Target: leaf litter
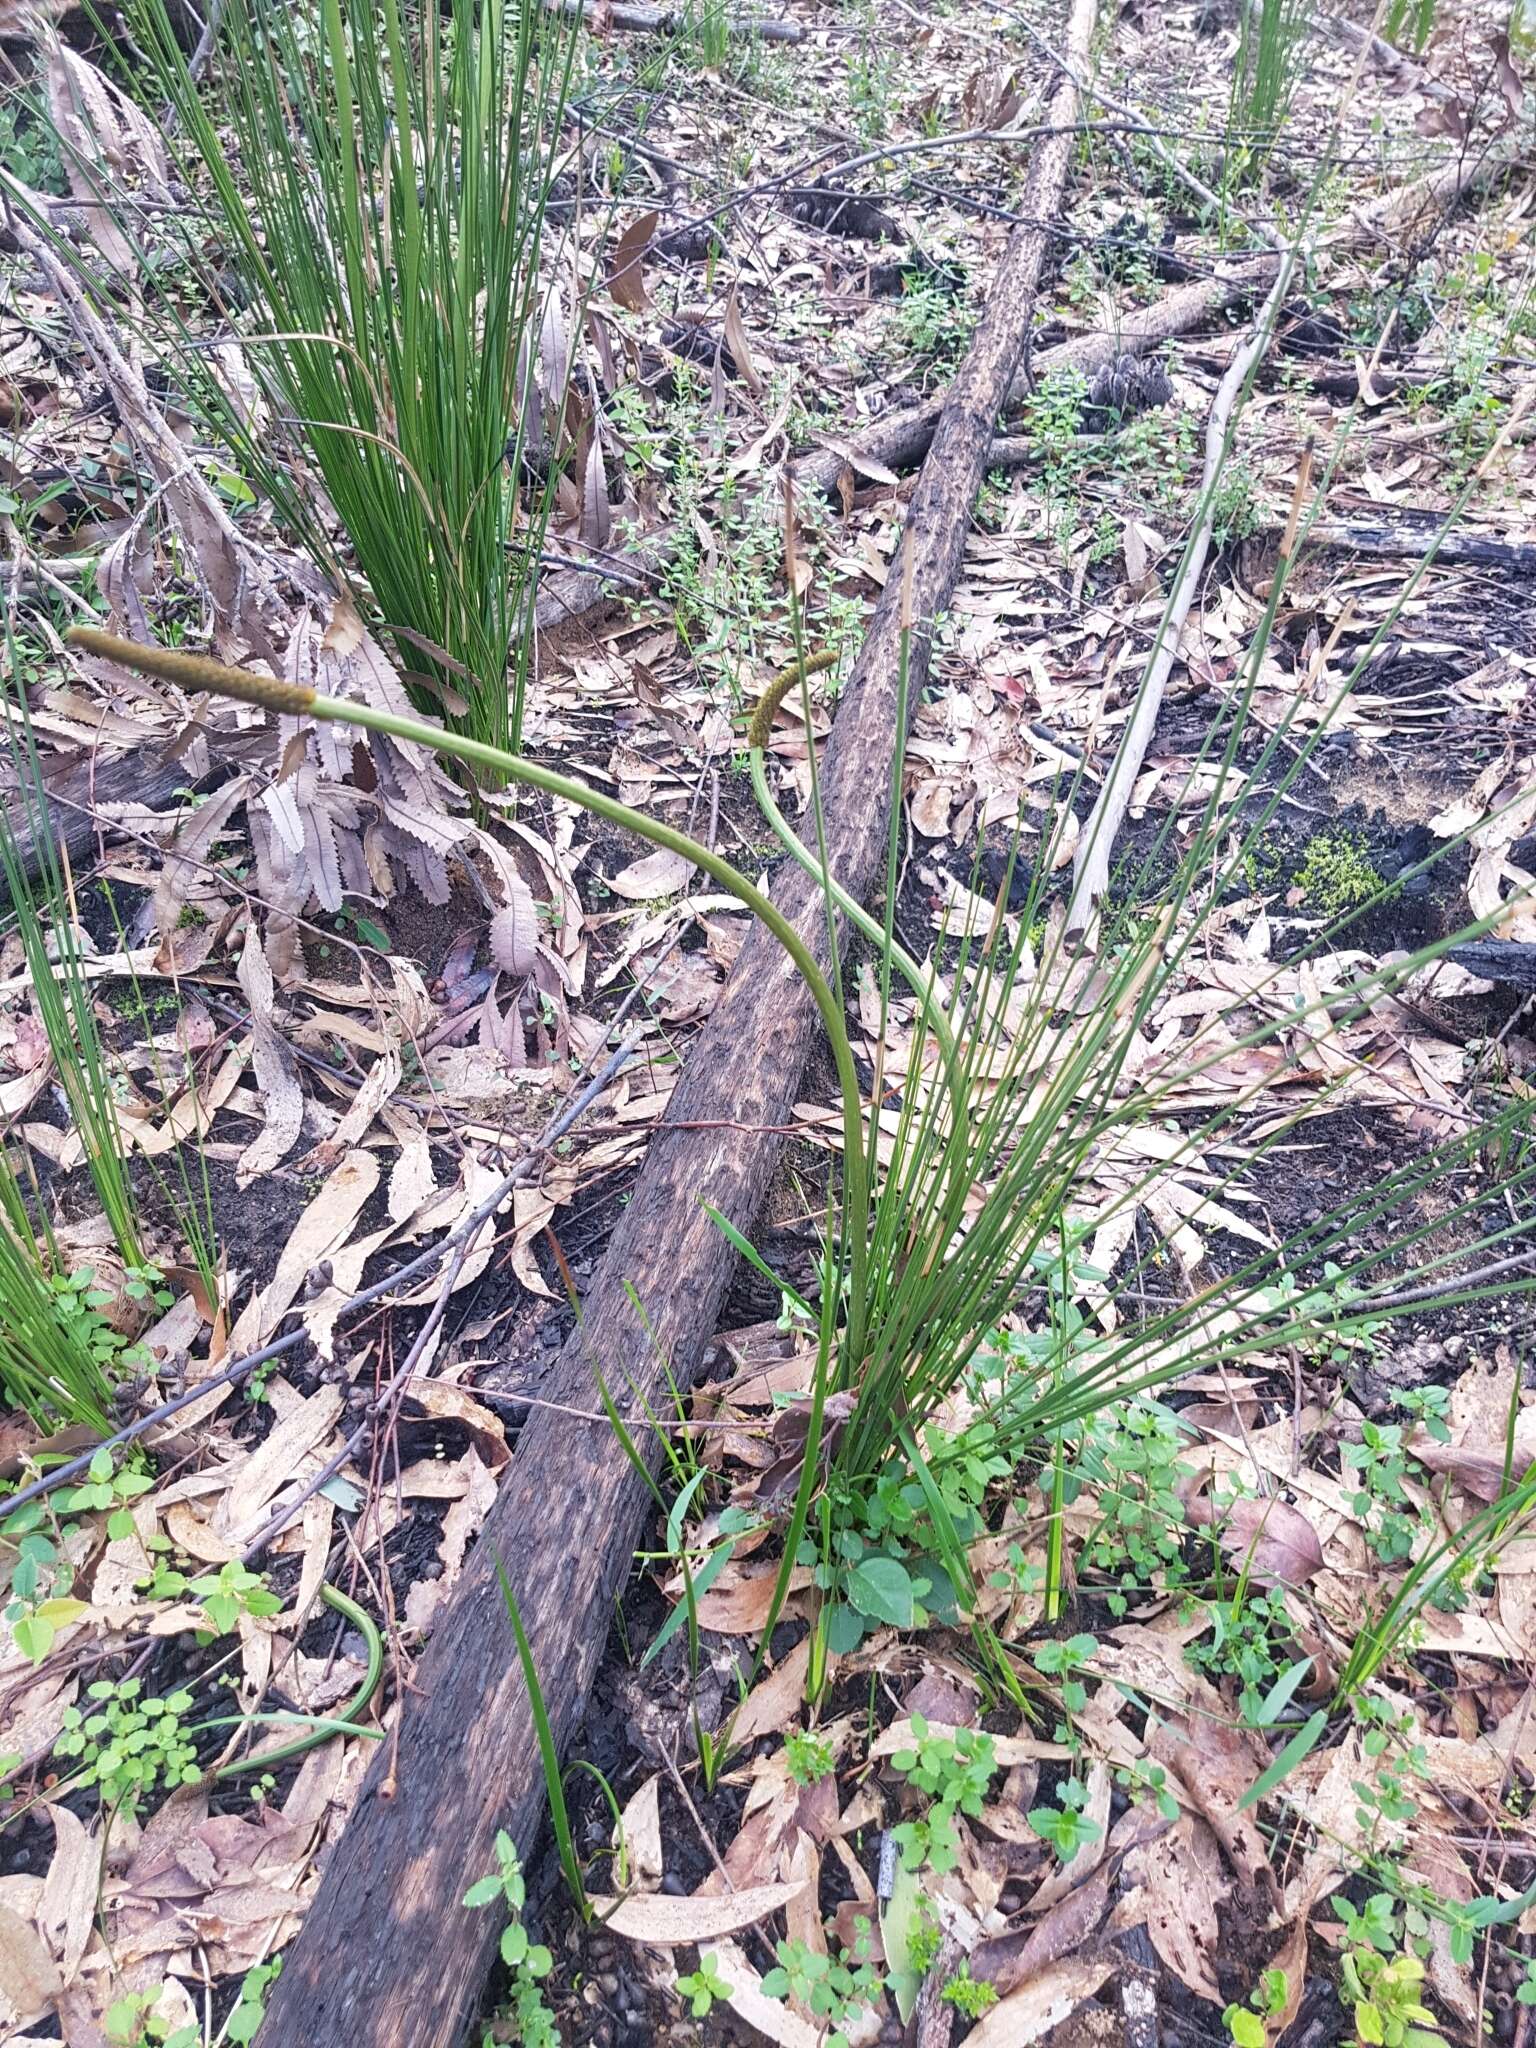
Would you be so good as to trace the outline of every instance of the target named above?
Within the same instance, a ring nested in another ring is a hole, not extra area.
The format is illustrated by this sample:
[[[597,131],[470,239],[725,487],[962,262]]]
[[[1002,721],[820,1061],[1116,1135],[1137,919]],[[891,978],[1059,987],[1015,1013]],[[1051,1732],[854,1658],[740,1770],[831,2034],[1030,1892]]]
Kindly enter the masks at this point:
[[[121,1986],[231,1979],[281,1950],[318,1882],[370,1744],[342,1734],[285,1773],[261,1801],[187,1784],[113,1827],[48,1767],[92,1670],[169,1643],[172,1671],[201,1669],[200,1606],[143,1596],[160,1558],[222,1570],[285,1502],[296,1514],[266,1555],[282,1604],[242,1615],[228,1650],[240,1712],[328,1712],[365,1668],[357,1633],[314,1606],[340,1526],[354,1591],[386,1626],[399,1682],[487,1512],[516,1398],[538,1375],[504,1367],[558,1327],[601,1234],[601,1213],[665,1106],[677,1029],[707,1015],[741,941],[676,858],[606,842],[579,817],[518,813],[494,799],[472,820],[458,790],[427,760],[386,741],[341,745],[327,729],[271,733],[258,757],[244,720],[57,650],[57,633],[28,610],[43,654],[34,722],[61,756],[106,747],[183,748],[188,776],[227,774],[195,810],[179,802],[103,804],[113,840],[100,876],[134,906],[130,932],[102,936],[88,957],[104,1006],[131,989],[150,1046],[162,990],[176,1013],[152,1059],[123,1046],[124,1130],[147,1160],[205,1131],[232,1217],[216,1300],[181,1302],[147,1327],[162,1392],[209,1381],[296,1316],[313,1348],[266,1376],[257,1404],[215,1386],[150,1436],[156,1480],[109,1539],[102,1509],[64,1540],[71,1572],[47,1655],[0,1653],[0,1742],[30,1806],[0,1882],[0,1999],[22,2029],[97,2025]],[[1530,1879],[1532,1559],[1520,1534],[1371,1681],[1369,1722],[1327,1716],[1309,1750],[1266,1785],[1282,1730],[1311,1726],[1371,1607],[1527,1469],[1522,1331],[1452,1318],[1407,1343],[1364,1329],[1344,1357],[1306,1353],[1132,1408],[1140,1450],[1083,1473],[1059,1517],[1077,1562],[1072,1615],[1046,1623],[1039,1592],[1045,1516],[1026,1487],[976,1546],[979,1611],[1028,1665],[1028,1710],[984,1702],[964,1636],[878,1573],[872,1623],[812,1726],[805,1706],[807,1573],[738,1707],[735,1674],[750,1669],[776,1569],[742,1547],[698,1597],[733,1747],[713,1788],[705,1785],[680,1639],[636,1679],[636,1704],[676,1708],[669,1769],[618,1743],[630,1887],[597,1936],[567,1933],[598,2010],[568,2002],[573,2039],[604,2033],[626,1997],[649,2016],[647,2038],[678,2033],[679,1951],[708,1951],[740,2022],[784,2042],[825,2038],[805,1998],[767,1992],[792,1942],[897,1967],[893,1831],[922,1816],[913,1772],[893,1761],[984,1740],[985,1794],[947,1814],[952,1861],[923,1875],[951,1965],[999,1994],[963,2037],[999,2045],[1129,2027],[1143,1929],[1157,1966],[1159,2006],[1219,2039],[1224,2009],[1249,2007],[1274,2041],[1306,2006],[1328,2009],[1374,1857],[1429,1898],[1518,1904]],[[1023,36],[1001,88],[991,70],[993,25],[974,13],[882,18],[853,63],[833,36],[732,79],[723,70],[678,74],[647,141],[683,167],[684,201],[625,205],[591,314],[639,402],[593,432],[569,533],[607,548],[622,522],[682,532],[681,563],[656,592],[552,654],[530,703],[530,745],[672,818],[762,843],[729,780],[734,708],[792,651],[775,552],[777,474],[793,446],[854,450],[867,420],[918,395],[982,299],[1014,189],[1006,164],[945,150],[941,178],[884,177],[868,217],[800,180],[809,137],[793,100],[814,86],[853,133],[1027,119],[1036,60]],[[1340,1022],[1314,1008],[1280,1057],[1244,1042],[1350,984],[1361,964],[1415,940],[1405,883],[1403,924],[1292,965],[1299,941],[1329,918],[1307,857],[1326,830],[1384,877],[1413,833],[1465,843],[1433,881],[1442,924],[1493,914],[1529,879],[1535,777],[1524,730],[1536,651],[1508,580],[1453,563],[1395,612],[1404,577],[1339,545],[1304,552],[1255,701],[1259,724],[1319,720],[1341,677],[1390,614],[1390,637],[1244,898],[1221,906],[1208,945],[1141,1028],[1126,1079],[1163,1082],[1169,1118],[1086,1160],[1072,1199],[1101,1272],[1133,1263],[1152,1293],[1208,1286],[1250,1246],[1277,1242],[1326,1160],[1454,1130],[1491,1073],[1523,1089],[1532,1054],[1525,1017],[1454,964]],[[1033,468],[990,479],[909,759],[903,927],[944,972],[944,941],[990,915],[1000,871],[976,872],[1021,817],[1024,856],[1054,872],[1071,861],[1078,820],[1055,801],[1064,763],[1104,764],[1156,627],[1168,537],[1180,529],[1174,459],[1090,475],[1066,436],[1037,424]],[[0,336],[6,391],[29,426],[8,486],[41,567],[61,543],[101,544],[101,587],[129,620],[193,578],[213,647],[383,707],[406,702],[397,670],[348,602],[269,533],[235,518],[101,315],[25,241],[25,294]],[[1337,425],[1307,342],[1246,415],[1226,573],[1207,581],[1135,793],[1128,831],[1178,833],[1200,787],[1199,746],[1261,616],[1302,439]],[[390,1422],[391,1439],[336,1462],[440,1281],[369,1315],[348,1310],[386,1266],[453,1230],[601,1059],[618,990],[639,985],[647,1044],[454,1269],[450,1334],[439,1335]],[[773,1501],[797,1478],[804,1339],[771,1323],[724,1330],[735,1377],[702,1388],[690,1410],[707,1464],[739,1501]],[[1431,438],[1385,378],[1350,423],[1331,514],[1441,511],[1485,452],[1450,400]],[[1402,74],[1367,72],[1349,120],[1498,134],[1475,85],[1488,49],[1498,101],[1519,111],[1522,76],[1508,43],[1440,35]],[[1054,298],[1052,340],[1147,302],[1166,246],[1133,228],[1118,270],[1097,256],[1137,186],[1111,163],[1078,195]],[[56,45],[49,90],[87,203],[108,173],[151,203],[168,171],[131,103],[85,59]],[[805,554],[847,639],[889,571],[896,472],[856,453]],[[5,1107],[45,1172],[72,1164],[17,956],[0,954]],[[1515,1977],[1469,1974],[1443,1922],[1420,1938],[1438,2026],[1516,2038]],[[1437,226],[1446,265],[1472,280],[1515,276],[1526,203],[1517,188]],[[1115,30],[1128,69],[1157,42],[1176,87],[1171,105],[1221,76],[1188,10],[1134,11]],[[1219,333],[1177,349],[1159,437],[1176,453],[1181,422],[1199,416],[1230,347]],[[928,1057],[911,1005],[862,1012],[864,1057],[924,1087]],[[1327,323],[1386,289],[1345,220],[1323,270]],[[1495,537],[1528,525],[1535,493],[1523,439],[1473,503]],[[723,223],[718,277],[666,252],[681,210]],[[1248,1127],[1232,1147],[1196,1148],[1176,1121],[1241,1096]],[[789,719],[774,736],[783,803],[809,788],[804,735]],[[1477,340],[1476,316],[1419,343],[1421,386]],[[840,1141],[824,1101],[798,1110],[809,1171]],[[50,517],[50,464],[81,488],[76,533]],[[643,1625],[679,1595],[675,1558],[632,1603]],[[91,234],[131,294],[136,250],[109,225]],[[1072,1305],[1104,1330],[1126,1312],[1087,1277]],[[1318,41],[1312,104],[1347,75],[1343,54]],[[1305,1116],[1278,1172],[1265,1123]],[[1061,1856],[1030,1816],[1077,1814]],[[746,105],[757,122],[750,165],[728,147]],[[891,2005],[871,2002],[848,2037],[878,2039]],[[1510,944],[1536,936],[1514,908],[1498,928]],[[679,435],[709,447],[690,471],[674,459]],[[158,1243],[165,1269],[187,1270],[186,1245]],[[48,1448],[20,1433],[10,1468]]]

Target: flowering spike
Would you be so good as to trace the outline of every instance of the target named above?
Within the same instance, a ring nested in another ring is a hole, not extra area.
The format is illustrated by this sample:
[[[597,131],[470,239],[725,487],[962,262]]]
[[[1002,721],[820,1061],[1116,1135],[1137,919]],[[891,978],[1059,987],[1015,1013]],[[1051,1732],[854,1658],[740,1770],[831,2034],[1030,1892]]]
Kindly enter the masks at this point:
[[[72,626],[65,634],[66,643],[131,669],[175,683],[184,689],[231,697],[291,716],[311,712],[317,694],[308,687],[225,665],[207,656],[143,644],[88,626]]]

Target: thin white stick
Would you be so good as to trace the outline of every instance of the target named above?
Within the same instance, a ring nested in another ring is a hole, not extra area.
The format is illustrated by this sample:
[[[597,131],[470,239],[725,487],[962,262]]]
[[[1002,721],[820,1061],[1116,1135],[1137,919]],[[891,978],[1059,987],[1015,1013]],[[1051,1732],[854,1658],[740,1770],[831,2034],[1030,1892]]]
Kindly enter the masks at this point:
[[[1085,931],[1108,884],[1111,853],[1157,720],[1166,683],[1178,653],[1181,635],[1204,571],[1214,525],[1217,481],[1229,451],[1233,413],[1252,373],[1270,342],[1295,267],[1296,250],[1284,252],[1275,281],[1249,336],[1235,354],[1215,394],[1206,430],[1204,469],[1196,519],[1177,584],[1169,602],[1121,744],[1082,834],[1074,864],[1073,887],[1067,915],[1068,933]]]

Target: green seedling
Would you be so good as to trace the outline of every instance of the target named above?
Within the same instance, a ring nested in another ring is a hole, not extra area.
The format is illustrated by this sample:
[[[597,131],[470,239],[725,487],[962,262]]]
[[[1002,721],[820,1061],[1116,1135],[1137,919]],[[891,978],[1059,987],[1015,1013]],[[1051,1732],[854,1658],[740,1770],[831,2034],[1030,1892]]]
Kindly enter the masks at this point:
[[[785,1743],[786,1766],[792,1779],[803,1786],[810,1786],[831,1775],[835,1768],[835,1753],[831,1742],[811,1731],[795,1731],[788,1732]]]
[[[193,1706],[192,1695],[182,1690],[163,1697],[144,1694],[141,1681],[131,1677],[118,1682],[96,1681],[86,1690],[95,1710],[84,1713],[74,1706],[64,1709],[63,1730],[54,1746],[57,1757],[78,1760],[77,1781],[98,1787],[105,1805],[136,1811],[156,1788],[198,1783],[201,1773],[185,1719]]]
[[[533,2048],[559,2048],[560,2036],[543,1995],[542,1985],[554,1963],[548,1947],[531,1941],[521,1918],[526,1902],[526,1884],[515,1845],[505,1830],[498,1830],[494,1844],[497,1868],[471,1885],[462,1902],[466,1908],[477,1909],[499,1902],[506,1916],[499,1944],[500,1958],[511,1974],[508,2007],[520,2031],[515,2037]]]
[[[780,1940],[776,1946],[777,1964],[762,1978],[762,1990],[769,1998],[792,1999],[832,2028],[825,2038],[824,2048],[848,2048],[847,2037],[840,2031],[842,2023],[854,2021],[882,1995],[882,1978],[870,1962],[845,1949],[823,1955],[800,1940]]]
[[[1272,1968],[1264,1970],[1245,2004],[1229,2003],[1223,2013],[1223,2019],[1234,2048],[1266,2048],[1268,2037],[1267,2020],[1277,2020],[1284,2014],[1288,2000],[1287,1980],[1283,1969]]]
[[[978,2020],[998,2002],[998,1992],[992,1982],[971,1978],[968,1965],[965,1961],[957,1973],[946,1982],[940,1993],[941,2002],[954,2006],[964,2018],[971,2021]]]
[[[679,1994],[689,2001],[692,2017],[706,2018],[714,2004],[729,2002],[730,1988],[718,1972],[717,1959],[713,1954],[705,1953],[700,1956],[697,1970],[678,1978],[677,1987]]]
[[[1069,1862],[1084,1845],[1097,1839],[1102,1830],[1083,1810],[1087,1800],[1087,1790],[1078,1779],[1072,1778],[1063,1782],[1057,1789],[1058,1806],[1041,1805],[1031,1810],[1028,1817],[1031,1828],[1054,1848],[1063,1863]]]
[[[997,1765],[992,1737],[982,1732],[958,1728],[952,1736],[936,1733],[921,1714],[910,1719],[917,1746],[894,1751],[890,1767],[933,1801],[923,1818],[901,1823],[891,1831],[906,1866],[914,1870],[926,1864],[941,1873],[953,1868],[958,1860],[958,1841],[954,1824],[955,1814],[979,1815]]]

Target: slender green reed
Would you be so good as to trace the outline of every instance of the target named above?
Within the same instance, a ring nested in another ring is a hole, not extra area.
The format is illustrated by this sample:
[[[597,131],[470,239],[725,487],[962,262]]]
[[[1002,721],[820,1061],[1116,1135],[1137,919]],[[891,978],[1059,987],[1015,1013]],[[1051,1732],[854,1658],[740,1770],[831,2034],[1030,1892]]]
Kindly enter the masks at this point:
[[[192,80],[162,0],[137,0],[134,25],[171,118],[165,133],[188,183],[212,190],[218,225],[247,305],[236,328],[271,417],[260,427],[243,423],[192,349],[184,351],[193,393],[287,522],[319,549],[327,546],[301,466],[306,451],[342,524],[382,625],[396,630],[403,668],[419,706],[470,735],[515,752],[521,743],[537,559],[556,481],[549,433],[563,409],[571,346],[545,234],[578,28],[537,6],[424,7],[408,18],[400,0],[321,0],[315,9],[233,0],[224,11],[207,89]]]
[[[0,866],[36,1005],[74,1128],[105,1216],[126,1266],[141,1269],[145,1262],[136,1201],[127,1173],[116,1101],[96,1020],[93,992],[78,934],[74,904],[50,818],[30,723],[24,703],[7,693],[0,706],[15,785],[0,808]],[[32,844],[37,880],[30,878],[15,828],[23,827]]]
[[[79,1423],[105,1434],[110,1428],[111,1383],[100,1356],[90,1343],[88,1322],[65,1314],[59,1291],[52,1285],[43,1250],[39,1245],[10,1153],[0,1146],[0,1398],[6,1407],[23,1410],[42,1431]]]

